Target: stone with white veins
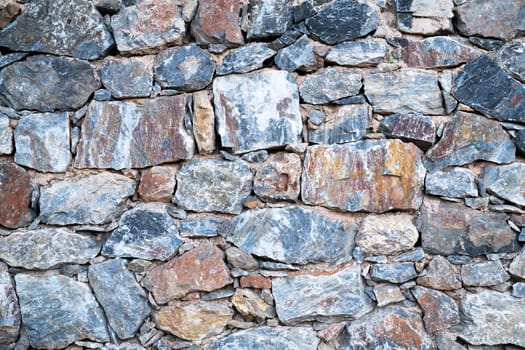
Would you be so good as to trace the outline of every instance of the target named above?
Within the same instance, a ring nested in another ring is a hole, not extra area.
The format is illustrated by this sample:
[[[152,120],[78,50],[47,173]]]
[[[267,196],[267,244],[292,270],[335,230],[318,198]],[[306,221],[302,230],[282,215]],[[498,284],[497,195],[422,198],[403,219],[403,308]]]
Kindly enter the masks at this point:
[[[500,48],[497,53],[497,62],[508,74],[524,83],[525,83],[525,42],[516,41],[507,44]]]
[[[461,276],[464,286],[478,286],[476,287],[485,286],[492,286],[500,284],[510,279],[509,274],[504,269],[500,261],[484,261],[484,262],[464,264],[461,268]]]
[[[255,39],[271,37],[277,36],[284,33],[290,28],[293,23],[293,2],[286,0],[250,0],[249,8],[250,12],[250,18],[247,27],[247,39],[251,40]]]
[[[460,321],[459,309],[455,301],[445,293],[419,286],[416,286],[410,290],[416,299],[424,312],[423,322],[424,321],[426,330],[432,334],[438,331],[445,330],[459,323]]]
[[[348,41],[340,43],[332,47],[325,58],[326,61],[338,64],[344,66],[355,66],[360,67],[373,66],[383,62],[389,51],[388,45],[384,39],[366,39],[368,40],[352,41]]]
[[[417,273],[412,262],[403,262],[401,263],[375,264],[372,267],[372,279],[376,281],[384,282],[399,283],[403,283],[409,280],[413,279],[417,277]]]
[[[428,173],[425,180],[425,192],[432,195],[448,197],[457,197],[461,198],[470,197],[478,197],[478,191],[474,174],[470,169],[464,168],[456,167],[451,169],[443,171],[436,171]]]
[[[1,309],[0,318],[0,346],[10,344],[14,342],[18,339],[21,322],[20,307],[19,308],[18,298],[15,291],[15,287],[8,271],[8,266],[2,262],[0,262],[0,311]]]
[[[425,150],[432,146],[435,140],[436,129],[433,121],[430,117],[414,113],[403,113],[401,114],[392,114],[382,119],[379,126],[378,131],[382,133],[388,138],[399,138],[404,141],[408,142],[412,142],[422,149]]]
[[[312,74],[306,75],[299,88],[300,96],[305,102],[313,104],[323,104],[347,97],[358,95],[362,85],[362,79],[361,74],[349,69],[341,68],[329,67],[320,70]]]
[[[13,150],[13,131],[10,125],[10,120],[7,116],[0,114],[0,155],[10,155]]]
[[[413,0],[409,1],[405,0],[396,0],[397,10],[399,12],[409,12],[418,17],[439,17],[452,18],[453,14],[454,2],[451,0]]]
[[[114,98],[145,97],[150,96],[153,84],[153,59],[150,55],[143,57],[136,57],[119,59],[113,58],[106,60],[100,68],[99,73],[102,83],[111,93]]]
[[[216,71],[217,75],[224,75],[232,73],[246,73],[263,67],[264,63],[275,55],[277,52],[270,48],[267,43],[250,43],[239,48],[230,51],[224,57],[221,65],[217,67]]]
[[[304,35],[291,45],[279,50],[275,58],[275,63],[279,69],[291,72],[296,71],[308,72],[316,70],[318,64],[312,43],[312,41],[305,35]]]
[[[525,206],[525,163],[513,163],[508,165],[490,166],[485,167],[480,180],[483,186],[489,192],[495,195],[520,206]]]

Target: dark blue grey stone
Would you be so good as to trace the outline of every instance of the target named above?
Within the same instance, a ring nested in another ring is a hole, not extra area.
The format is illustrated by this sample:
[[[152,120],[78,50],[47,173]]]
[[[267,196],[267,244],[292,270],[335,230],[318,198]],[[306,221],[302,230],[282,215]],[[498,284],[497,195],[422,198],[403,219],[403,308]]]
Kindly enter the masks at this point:
[[[251,40],[261,38],[274,37],[284,33],[293,25],[293,2],[286,0],[250,0],[249,6],[250,18],[247,29],[247,39]]]
[[[500,66],[510,75],[515,78],[525,83],[525,43],[517,41],[516,42],[512,42],[505,45],[498,51],[497,56],[497,61]]]
[[[265,150],[258,150],[260,151],[256,151],[248,153],[247,153],[241,156],[241,160],[242,159],[249,162],[256,163],[262,162],[266,160],[269,156],[267,151]]]
[[[517,150],[523,155],[525,155],[525,129],[523,129],[518,131],[514,140]]]
[[[94,99],[98,101],[109,101],[111,98],[111,93],[109,90],[105,89],[99,89],[94,92]]]
[[[276,51],[272,50],[267,43],[251,43],[240,48],[232,50],[224,57],[221,65],[217,69],[217,75],[224,75],[232,73],[246,73],[263,67],[264,63],[275,55]]]
[[[275,57],[275,63],[279,69],[291,72],[296,71],[309,72],[315,70],[318,64],[316,58],[310,39],[306,36],[303,36],[293,44],[280,50]]]
[[[523,228],[522,228],[520,233],[518,239],[520,242],[525,242],[525,227]]]
[[[461,266],[461,275],[462,281],[464,286],[469,286],[484,287],[498,285],[510,279],[509,274],[504,269],[500,261],[485,261],[484,262],[474,263],[469,263]]]
[[[393,258],[393,261],[398,262],[415,262],[420,261],[424,258],[425,254],[423,249],[421,248],[417,248],[415,249],[399,255]]]
[[[12,53],[0,56],[0,68],[2,68],[10,64],[23,59],[27,56],[28,56],[28,53],[19,52],[17,53]]]
[[[382,264],[376,264],[372,266],[372,279],[378,281],[384,282],[399,283],[403,283],[417,277],[417,273],[412,262],[406,262],[402,263]]]
[[[147,59],[135,58],[117,60],[113,59],[105,61],[99,70],[99,75],[104,86],[110,91],[112,96],[116,98],[139,97],[149,97],[152,90],[153,80],[153,76],[152,61]]]
[[[312,110],[307,113],[307,115],[309,120],[312,124],[316,125],[320,125],[326,118],[327,117],[326,114],[318,110]]]
[[[486,38],[478,37],[472,36],[474,37],[469,37],[469,41],[473,44],[483,49],[490,51],[498,50],[499,49],[504,45],[504,41],[502,40],[495,39],[491,38]]]
[[[315,129],[309,129],[308,136],[309,142],[317,144],[329,144],[342,143],[361,140],[365,136],[369,122],[371,119],[372,111],[369,105],[364,104],[362,105],[346,105],[341,107],[331,116]]]
[[[520,298],[525,298],[525,282],[518,282],[513,284],[513,291],[512,295],[515,297]]]
[[[362,85],[362,76],[354,71],[349,69],[329,67],[305,76],[305,77],[299,88],[300,95],[304,102],[312,104],[323,104],[351,96],[358,95]]]
[[[219,227],[226,221],[224,218],[212,216],[207,216],[202,218],[194,219],[190,219],[181,221],[179,225],[179,232],[182,237],[212,237],[217,236]]]
[[[437,171],[428,173],[425,179],[425,193],[438,196],[461,198],[470,197],[475,197],[478,195],[478,191],[474,174],[471,170],[464,168],[453,168],[445,171]]]
[[[462,265],[470,263],[472,260],[473,259],[469,256],[461,255],[451,255],[447,257],[447,260],[451,263],[455,265]]]

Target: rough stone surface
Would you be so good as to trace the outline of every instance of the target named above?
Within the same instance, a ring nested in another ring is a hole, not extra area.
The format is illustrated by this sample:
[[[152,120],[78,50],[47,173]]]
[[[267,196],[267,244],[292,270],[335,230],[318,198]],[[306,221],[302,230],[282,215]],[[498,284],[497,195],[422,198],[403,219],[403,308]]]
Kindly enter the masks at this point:
[[[29,51],[71,56],[84,59],[96,59],[106,54],[109,49],[113,46],[114,42],[111,34],[105,25],[102,17],[91,2],[86,0],[42,0],[44,1],[31,2],[22,14],[0,32],[0,46],[7,47],[15,51]]]
[[[451,263],[448,260],[441,256],[435,256],[429,263],[423,275],[417,279],[417,283],[420,285],[439,290],[454,290],[462,287],[460,276],[455,270]]]
[[[13,282],[9,274],[7,265],[0,261],[0,311],[1,309],[0,318],[0,346],[9,344],[14,342],[18,339],[21,320],[20,310],[18,300]]]
[[[417,286],[410,290],[423,310],[424,315],[423,320],[425,325],[425,329],[431,334],[440,331],[445,330],[455,325],[459,324],[460,320],[459,310],[458,306],[454,300],[444,293],[423,287]]]
[[[191,25],[191,32],[198,44],[202,45],[217,44],[223,44],[230,47],[235,46],[242,45],[244,41],[238,18],[240,10],[240,4],[239,0],[200,0],[196,15]]]
[[[193,132],[198,151],[201,154],[212,154],[215,150],[216,139],[215,130],[215,116],[212,104],[211,103],[211,94],[207,91],[200,91],[193,93],[193,107],[192,120]]]
[[[215,216],[208,216],[195,219],[190,219],[181,221],[179,225],[179,229],[181,236],[186,237],[210,237],[217,236],[218,231],[221,226],[226,220],[223,218]]]
[[[250,40],[277,36],[286,32],[291,26],[293,22],[293,3],[286,0],[250,0],[250,19],[247,28],[247,38]]]
[[[307,204],[333,207],[348,211],[383,212],[394,209],[417,209],[422,201],[422,192],[425,170],[420,159],[421,153],[416,146],[395,140],[367,140],[343,145],[317,146],[309,147],[305,159],[305,168],[302,179],[302,199]]]
[[[513,259],[509,267],[509,273],[514,276],[518,277],[522,279],[525,279],[525,248],[521,250],[520,254]]]
[[[347,97],[357,95],[362,87],[362,79],[361,74],[352,70],[332,67],[328,67],[320,70],[318,72],[305,76],[305,77],[299,88],[301,98],[307,103],[316,104],[323,104]]]
[[[107,256],[116,257],[138,258],[148,260],[167,260],[175,254],[183,242],[180,236],[172,218],[166,212],[166,206],[152,203],[139,206],[123,214],[120,219],[118,228],[113,231],[107,240],[103,247],[102,254]]]
[[[510,277],[499,261],[485,261],[487,262],[471,263],[462,265],[461,270],[461,275],[464,286],[493,286],[507,281]]]
[[[41,188],[41,194],[39,202],[41,220],[49,224],[61,225],[78,224],[101,224],[110,222],[123,212],[125,199],[133,194],[135,189],[135,182],[125,176],[109,173],[101,173],[90,175],[78,175],[55,181],[48,185]],[[98,211],[97,208],[104,208]]]
[[[20,273],[16,275],[15,279],[22,317],[29,342],[32,347],[45,349],[62,348],[78,340],[88,339],[97,342],[104,342],[109,340],[103,311],[97,302],[88,285],[61,275],[50,276],[42,275],[32,275]]]
[[[441,140],[426,153],[425,166],[428,170],[436,170],[453,165],[462,165],[470,163],[476,160],[483,160],[498,163],[509,163],[515,159],[515,146],[509,136],[497,121],[491,120],[475,114],[463,112],[458,112],[454,117],[445,127]]]
[[[32,192],[32,188],[29,175],[22,167],[16,165],[2,160],[0,163],[0,225],[10,228],[16,228],[27,225],[32,221],[34,215],[30,207]]]
[[[71,161],[70,144],[70,131],[69,118],[67,113],[56,114],[52,113],[38,113],[22,117],[18,123],[14,133],[15,148],[16,150],[14,158],[15,163],[44,172],[65,172],[69,166]]]
[[[428,0],[414,0],[410,1],[402,0],[396,0],[397,8],[397,12],[410,12],[413,16],[422,17],[441,17],[452,18],[453,14],[454,2],[451,0],[440,0],[436,1]]]
[[[517,41],[518,42],[512,42],[505,45],[498,50],[497,57],[497,61],[500,66],[510,75],[516,79],[520,80],[521,82],[525,82],[525,43]]]
[[[405,300],[405,298],[401,291],[399,287],[391,285],[383,285],[375,287],[373,290],[376,298],[378,308],[379,307],[382,307],[390,304],[399,302]]]
[[[189,117],[186,107],[186,95],[181,95],[134,102],[93,102],[89,105],[82,129],[80,142],[78,148],[74,166],[78,168],[111,168],[115,169],[136,168],[141,168],[182,159],[190,159],[194,152],[194,143],[191,131],[186,129],[185,120]]]
[[[10,122],[9,118],[5,116],[0,114],[0,155],[10,155],[13,151],[13,131],[10,126]]]
[[[93,290],[96,297],[104,309],[110,326],[116,332],[120,339],[124,339],[131,338],[137,331],[151,311],[146,294],[137,282],[134,276],[128,269],[126,261],[121,259],[113,259],[98,264],[90,265],[88,274],[90,285]]]
[[[436,131],[434,123],[431,118],[423,115],[412,113],[408,113],[404,114],[396,114],[390,115],[381,120],[378,130],[384,134],[387,138],[398,138],[407,142],[412,142],[424,150],[426,150],[434,144]]]
[[[235,293],[232,298],[232,303],[240,314],[246,317],[250,317],[251,316],[257,319],[263,319],[275,317],[275,311],[273,307],[265,302],[257,293],[249,289],[237,289]]]
[[[298,155],[289,153],[279,153],[270,155],[268,159],[264,162],[261,168],[256,174],[254,178],[254,191],[256,195],[264,199],[273,200],[288,200],[297,201],[300,191],[300,178],[302,171],[301,159]]]
[[[299,99],[295,78],[287,72],[268,70],[263,70],[257,72],[241,75],[219,77],[214,80],[213,89],[218,132],[223,147],[231,147],[235,153],[239,153],[281,146],[301,142],[302,123],[299,111]]]
[[[355,66],[360,67],[373,66],[383,62],[389,51],[387,43],[384,39],[366,39],[368,40],[356,41],[349,41],[343,42],[332,47],[327,54],[326,59],[329,62],[344,66]]]
[[[268,277],[266,277],[258,275],[252,275],[248,276],[244,276],[240,278],[240,284],[241,288],[267,289],[271,289],[272,285],[271,279]]]
[[[311,40],[305,35],[304,35],[293,44],[280,50],[275,57],[275,63],[278,68],[282,70],[286,70],[290,72],[297,71],[308,72],[316,70],[318,63],[316,58]]]
[[[456,66],[476,58],[481,55],[481,52],[468,46],[457,40],[446,36],[436,36],[417,41],[406,41],[406,45],[402,45],[402,60],[406,63],[408,67],[421,68],[440,68],[452,66]]]
[[[249,168],[245,163],[237,161],[231,162],[211,159],[201,160],[196,159],[183,164],[177,175],[178,186],[173,200],[181,207],[185,209],[199,212],[214,211],[233,214],[239,214],[242,209],[242,203],[250,194],[252,187],[252,180],[253,176]]]
[[[151,93],[153,82],[153,59],[150,55],[143,57],[137,57],[122,59],[115,59],[113,58],[106,60],[99,70],[99,74],[104,87],[108,89],[114,98],[149,97]]]
[[[140,183],[137,191],[141,198],[145,201],[170,202],[175,190],[177,169],[175,166],[165,165],[167,166],[155,166],[150,168],[144,169],[141,173]]]
[[[403,283],[417,277],[417,273],[412,262],[405,262],[401,263],[381,264],[374,264],[372,267],[372,279],[380,282]]]
[[[519,131],[518,132],[515,139],[514,140],[515,143],[518,151],[519,152],[523,155],[525,155],[525,129]]]
[[[508,165],[494,166],[489,166],[485,167],[482,177],[482,181],[483,187],[487,189],[487,191],[495,195],[520,206],[525,206],[525,163],[513,163]]]
[[[397,12],[398,22],[398,27],[400,31],[406,33],[411,34],[432,35],[438,33],[442,33],[451,32],[453,29],[452,23],[450,18],[444,17],[416,17],[411,13],[407,13]]]
[[[327,262],[334,263],[346,261],[350,258],[354,243],[355,228],[351,225],[324,216],[315,212],[292,206],[294,207],[258,209],[247,211],[233,219],[225,238],[244,251],[259,256],[263,256],[280,262],[296,264],[303,264],[315,262]]]
[[[217,75],[224,75],[232,73],[246,73],[263,67],[264,63],[275,55],[277,52],[270,48],[267,43],[251,43],[242,47],[232,50],[224,57],[220,66],[218,66],[216,71]]]
[[[155,299],[158,303],[163,304],[175,298],[180,298],[193,291],[211,291],[219,289],[233,282],[230,276],[219,249],[208,244],[201,244],[201,245],[182,255],[174,258],[166,263],[156,267],[148,273],[143,284],[146,288],[152,292]]]
[[[86,62],[79,60],[47,55],[30,56],[26,60],[13,63],[0,71],[0,100],[12,108],[19,110],[24,109],[37,110],[43,112],[52,112],[56,110],[62,111],[79,108],[87,101],[90,96],[100,85],[91,66]]]
[[[427,174],[425,181],[425,192],[432,195],[448,197],[457,197],[461,198],[470,197],[477,197],[478,193],[478,189],[475,180],[475,175],[470,169],[456,167],[449,170],[432,172]]]

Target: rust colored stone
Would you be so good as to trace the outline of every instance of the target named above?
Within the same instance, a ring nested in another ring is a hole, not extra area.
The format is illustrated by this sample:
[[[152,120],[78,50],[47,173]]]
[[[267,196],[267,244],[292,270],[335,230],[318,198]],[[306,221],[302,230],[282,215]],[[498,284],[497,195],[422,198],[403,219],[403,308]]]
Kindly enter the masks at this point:
[[[174,166],[154,166],[156,167],[149,168],[142,171],[140,183],[138,190],[140,197],[145,201],[170,202],[175,188],[177,168]]]
[[[278,153],[270,156],[264,163],[262,167],[257,173],[254,179],[254,190],[257,195],[264,199],[297,200],[300,190],[300,178],[302,170],[300,156],[290,153]]]
[[[193,93],[193,114],[192,118],[193,126],[193,131],[198,150],[200,154],[210,154],[214,152],[216,140],[215,133],[215,116],[212,104],[211,105],[210,97],[211,93],[207,91],[199,91]]]
[[[34,216],[30,206],[32,190],[30,182],[30,178],[26,171],[21,167],[11,163],[0,161],[0,225],[10,228],[15,228],[27,225],[31,222]]]
[[[272,283],[270,278],[259,275],[248,275],[250,276],[245,276],[241,277],[240,282],[241,289],[242,288],[246,288],[265,289],[269,289],[272,287]]]
[[[241,45],[245,42],[239,25],[240,4],[238,0],[200,0],[196,16],[191,25],[191,31],[195,38],[198,44],[202,45],[215,44],[223,44],[229,47]]]
[[[458,307],[454,300],[444,293],[418,286],[412,291],[424,313],[423,320],[427,331],[432,334],[438,331],[446,330],[450,327],[459,323],[460,321]]]
[[[422,326],[419,318],[415,318],[410,316],[406,319],[400,315],[396,314],[391,314],[382,321],[380,329],[378,333],[379,336],[390,339],[397,344],[406,348],[419,348],[422,343],[422,339],[417,328],[422,328]]]

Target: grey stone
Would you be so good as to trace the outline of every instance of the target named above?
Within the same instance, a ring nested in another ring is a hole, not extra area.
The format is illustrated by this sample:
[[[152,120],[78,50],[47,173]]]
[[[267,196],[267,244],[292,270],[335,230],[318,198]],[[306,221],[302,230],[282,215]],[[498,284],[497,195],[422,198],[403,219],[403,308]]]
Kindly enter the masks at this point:
[[[247,28],[247,39],[251,40],[256,39],[277,36],[284,33],[290,28],[293,23],[293,3],[286,0],[250,0],[249,6],[250,12],[250,19]]]
[[[247,211],[232,220],[231,225],[225,236],[227,241],[231,242],[241,249],[252,254],[269,258],[276,261],[295,264],[303,264],[319,262],[341,263],[349,260],[354,244],[355,227],[351,225],[299,207],[278,208],[256,209]]]
[[[85,264],[100,253],[101,242],[91,235],[85,234],[79,234],[65,228],[45,228],[36,230],[21,230],[12,232],[9,236],[0,237],[0,258],[11,266],[20,267],[27,269],[38,269],[42,270],[55,268],[63,264]]]
[[[248,271],[253,271],[259,269],[259,264],[257,260],[249,253],[235,247],[230,247],[225,250],[227,260],[233,267]]]
[[[459,309],[455,301],[450,297],[444,293],[423,287],[417,286],[411,289],[411,291],[422,309],[424,314],[423,320],[427,331],[432,334],[436,332],[445,330],[455,325],[459,324],[460,320]]]
[[[397,10],[399,12],[407,12],[411,13],[415,16],[420,17],[438,17],[453,18],[453,12],[454,4],[452,0],[440,0],[436,1],[428,0],[414,0],[410,1],[402,0],[396,0]]]
[[[476,37],[469,37],[469,42],[483,49],[490,51],[498,50],[499,49],[504,45],[504,41],[503,41],[499,39],[488,38]]]
[[[525,122],[525,116],[522,112],[525,108],[525,101],[522,97],[525,93],[525,87],[519,82],[513,79],[488,56],[484,55],[467,63],[460,72],[456,75],[453,85],[453,94],[457,100],[490,117],[502,121],[510,121]]]
[[[449,114],[453,113],[456,109],[458,105],[458,101],[452,96],[452,87],[453,75],[451,71],[442,71],[439,75],[439,84],[441,88],[442,92],[443,101],[446,113]]]
[[[483,186],[488,192],[520,206],[525,206],[525,191],[523,190],[525,187],[525,163],[513,163],[508,165],[494,166],[486,166],[480,180]]]
[[[107,101],[111,100],[111,94],[110,90],[106,89],[99,89],[95,91],[93,96],[94,100],[99,101]]]
[[[521,82],[525,83],[525,43],[517,41],[506,44],[498,50],[497,57],[497,61],[500,66],[510,75]]]
[[[439,332],[435,335],[436,345],[438,350],[467,350],[467,348],[459,344],[455,341],[456,337],[457,336],[453,336],[446,332]]]
[[[372,267],[372,279],[378,281],[384,282],[399,283],[403,283],[408,281],[417,277],[417,273],[412,262],[404,262],[402,263],[378,264],[374,264]]]
[[[211,56],[194,43],[186,46],[169,48],[161,52],[156,56],[154,66],[155,80],[164,88],[171,88],[183,91],[190,91],[201,90],[210,84],[213,78],[215,70],[215,64]]]
[[[93,0],[93,2],[96,8],[103,14],[107,13],[110,14],[114,14],[118,12],[123,6],[122,0]]]
[[[382,307],[405,300],[405,298],[401,291],[399,287],[392,285],[382,285],[374,287],[373,291],[377,302],[377,306]]]
[[[0,56],[0,68],[10,65],[10,64],[23,59],[28,56],[28,53],[21,52],[17,52],[15,53],[11,53]]]
[[[305,23],[308,28],[315,37],[327,44],[335,44],[340,42],[365,36],[377,28],[379,21],[379,14],[376,8],[370,6],[367,2],[355,0],[336,0],[321,7],[319,11],[313,16],[307,19]]]
[[[69,166],[71,161],[70,144],[70,123],[67,113],[56,114],[50,113],[39,113],[24,116],[20,119],[15,130],[14,135],[15,146],[16,150],[14,158],[15,163],[44,172],[65,172]]]
[[[236,332],[215,341],[205,348],[207,350],[243,350],[247,349],[270,350],[288,349],[289,350],[316,350],[320,341],[316,336],[314,331],[308,327],[284,327],[280,326],[276,327],[263,326],[261,327],[253,328]]]
[[[478,191],[474,174],[470,169],[456,167],[445,171],[437,171],[428,173],[425,180],[425,193],[438,196],[461,198],[470,197],[478,197]]]
[[[212,237],[217,236],[219,228],[224,224],[227,220],[221,217],[215,216],[207,216],[194,219],[190,219],[184,220],[179,223],[179,229],[181,237]]]
[[[509,273],[514,276],[518,278],[525,279],[525,248],[523,248],[518,256],[515,257],[511,263],[509,267]]]
[[[404,253],[397,256],[393,258],[393,261],[398,262],[409,262],[407,261],[417,262],[423,260],[425,256],[424,250],[419,247],[412,250]]]
[[[387,138],[398,138],[407,142],[412,142],[425,151],[434,144],[436,131],[434,123],[431,118],[423,115],[412,113],[408,113],[406,114],[395,114],[387,116],[381,120],[378,131],[383,133]]]
[[[15,287],[11,278],[8,272],[8,266],[2,262],[0,262],[0,311],[1,309],[0,318],[0,347],[13,343],[18,339],[21,322],[20,308],[18,302],[18,298],[15,291]]]
[[[445,16],[437,17],[418,17],[409,12],[397,12],[397,20],[398,28],[401,32],[411,34],[432,35],[453,32],[453,27],[451,19]],[[429,1],[424,0],[422,1],[415,1],[415,2],[428,5]],[[446,0],[444,1],[450,3],[450,1]],[[432,2],[437,4],[439,2]]]
[[[15,51],[29,51],[71,56],[84,59],[96,59],[105,55],[114,43],[111,33],[106,27],[102,17],[91,1],[83,0],[41,0],[43,1],[30,2],[27,8],[9,25],[0,32],[0,46],[7,47]]]
[[[136,57],[121,59],[112,58],[105,61],[98,71],[103,84],[111,93],[114,98],[145,97],[149,97],[152,90],[153,82],[153,61],[152,57],[147,56],[143,57]]]
[[[55,181],[48,185],[42,187],[39,203],[41,220],[49,224],[61,225],[78,224],[102,224],[110,222],[123,212],[125,199],[133,194],[136,186],[135,181],[121,175],[109,173],[100,173],[91,175],[78,175]]]
[[[439,290],[454,290],[462,287],[460,276],[455,270],[454,268],[444,257],[437,255],[429,262],[423,275],[417,279],[417,283],[420,285]]]
[[[149,315],[151,310],[147,299],[147,295],[135,279],[134,275],[128,270],[126,261],[119,259],[113,259],[98,264],[90,265],[88,274],[90,286],[93,290],[96,297],[104,309],[109,324],[116,333],[120,339],[127,339],[133,337],[145,319]]]
[[[177,181],[178,185],[173,200],[183,209],[201,212],[214,211],[233,214],[239,214],[242,209],[242,202],[251,194],[253,176],[248,166],[243,162],[238,161],[234,162],[209,159],[198,160],[196,159],[183,164],[177,175]]]
[[[256,151],[244,154],[241,157],[241,159],[247,161],[251,163],[257,163],[262,162],[267,160],[269,156],[268,151],[264,150],[258,150],[260,151]]]
[[[302,171],[301,159],[297,154],[280,152],[272,155],[265,161],[257,172],[254,181],[254,191],[256,195],[265,200],[287,200],[296,201],[300,193],[300,179]]]
[[[299,88],[301,98],[307,103],[316,104],[323,104],[350,96],[358,95],[362,86],[361,79],[361,74],[349,69],[329,67],[322,69],[315,73],[306,75]]]
[[[518,282],[513,284],[513,290],[512,294],[514,297],[521,298],[525,298],[525,282]]]
[[[310,122],[315,125],[319,125],[325,121],[327,117],[327,116],[324,112],[314,109],[313,109],[309,111],[307,115],[309,122]]]
[[[49,276],[43,275],[32,275],[20,273],[15,276],[17,289],[24,326],[31,346],[37,348],[51,349],[62,348],[78,340],[87,339],[97,342],[104,342],[109,340],[103,311],[97,302],[88,285],[60,275]]]
[[[12,64],[0,71],[0,101],[17,110],[27,109],[45,112],[62,111],[79,108],[87,101],[90,96],[100,85],[91,66],[86,62],[79,60],[46,55],[36,55]]]
[[[178,249],[183,244],[183,239],[179,236],[178,231],[173,220],[166,211],[166,206],[161,204],[153,203],[140,205],[122,215],[119,222],[119,226],[113,231],[107,240],[101,253],[106,256],[117,257],[138,258],[148,260],[161,260],[165,261],[174,256]]]
[[[262,149],[277,147],[302,141],[301,135],[303,127],[299,109],[299,98],[295,78],[290,73],[276,70],[262,70],[256,72],[240,75],[233,75],[221,77],[214,79],[213,88],[218,134],[220,135],[222,147],[232,148],[236,154]]]
[[[469,263],[461,266],[461,275],[464,286],[472,286],[481,287],[498,285],[510,279],[509,275],[503,268],[500,261],[485,261],[487,262]]]
[[[519,235],[518,240],[521,242],[525,242],[525,227],[522,227],[521,231]]]
[[[279,69],[291,72],[295,71],[308,72],[315,71],[318,65],[312,42],[305,34],[293,44],[282,49],[278,52],[275,58],[275,63]]]
[[[460,307],[463,314],[462,321],[462,326],[458,336],[470,344],[477,345],[487,345],[512,344],[525,347],[525,325],[522,321],[523,314],[525,314],[525,301],[513,297],[507,294],[488,290],[484,290],[476,294],[467,293],[461,301]]]
[[[523,155],[525,155],[525,129],[518,131],[515,139],[514,140],[515,143],[518,151]]]
[[[373,66],[383,62],[389,51],[388,45],[384,39],[366,39],[368,40],[342,42],[332,47],[325,58],[329,62],[344,66],[355,66],[360,67]]]
[[[0,114],[0,155],[10,155],[13,151],[13,131],[10,125],[10,119],[6,116]]]
[[[234,73],[246,73],[263,67],[266,61],[273,57],[276,53],[276,51],[272,50],[267,43],[251,43],[236,49],[232,50],[224,57],[220,66],[218,66],[216,71],[217,75],[224,75]]]
[[[272,279],[272,289],[275,300],[276,310],[280,321],[286,324],[293,324],[301,322],[314,320],[328,322],[356,319],[372,310],[373,304],[364,291],[364,285],[360,275],[360,266],[355,263],[332,274],[310,275],[301,275],[290,277]]]

